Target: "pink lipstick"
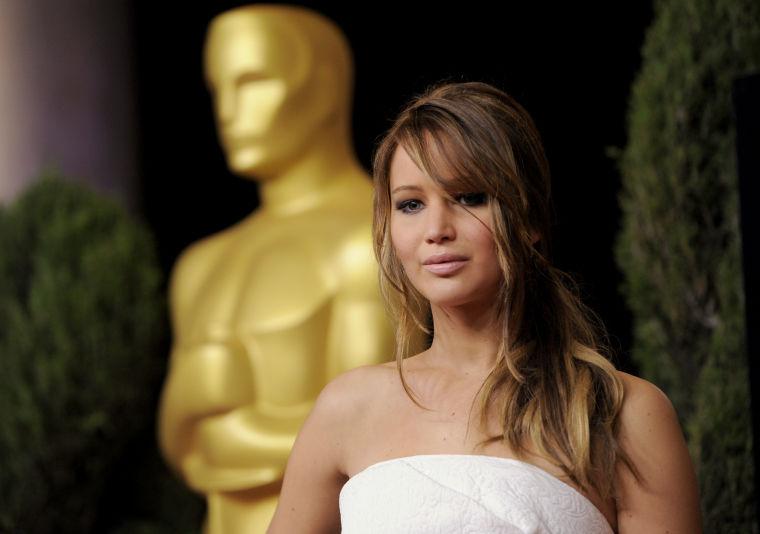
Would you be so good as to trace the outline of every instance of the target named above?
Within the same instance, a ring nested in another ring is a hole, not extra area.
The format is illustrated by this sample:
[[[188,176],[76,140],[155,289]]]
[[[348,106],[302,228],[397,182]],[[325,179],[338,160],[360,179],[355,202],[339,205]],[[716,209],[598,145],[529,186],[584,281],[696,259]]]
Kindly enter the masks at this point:
[[[462,255],[449,253],[439,253],[429,257],[423,262],[423,266],[430,272],[441,275],[451,274],[461,269],[468,259],[467,257]]]

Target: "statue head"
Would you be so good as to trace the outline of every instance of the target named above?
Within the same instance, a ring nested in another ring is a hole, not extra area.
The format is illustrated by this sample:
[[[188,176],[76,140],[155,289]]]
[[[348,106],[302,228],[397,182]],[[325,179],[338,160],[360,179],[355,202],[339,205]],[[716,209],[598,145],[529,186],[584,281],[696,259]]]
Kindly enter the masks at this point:
[[[264,180],[276,175],[296,160],[317,142],[325,146],[349,142],[353,62],[347,40],[338,26],[325,17],[307,8],[285,5],[259,4],[234,9],[221,14],[210,22],[204,49],[204,68],[206,81],[212,94],[218,135],[230,169],[238,174]]]

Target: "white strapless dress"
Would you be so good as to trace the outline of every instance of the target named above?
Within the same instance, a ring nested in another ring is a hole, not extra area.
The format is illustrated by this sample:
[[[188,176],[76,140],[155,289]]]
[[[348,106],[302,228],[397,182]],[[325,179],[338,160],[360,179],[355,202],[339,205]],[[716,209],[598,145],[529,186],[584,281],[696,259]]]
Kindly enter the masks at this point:
[[[373,464],[350,478],[340,491],[339,504],[343,534],[390,534],[403,533],[426,534],[463,534],[488,533],[511,534],[612,534],[613,530],[604,516],[594,504],[574,488],[537,466],[514,459],[480,455],[458,454],[423,454],[392,459]]]

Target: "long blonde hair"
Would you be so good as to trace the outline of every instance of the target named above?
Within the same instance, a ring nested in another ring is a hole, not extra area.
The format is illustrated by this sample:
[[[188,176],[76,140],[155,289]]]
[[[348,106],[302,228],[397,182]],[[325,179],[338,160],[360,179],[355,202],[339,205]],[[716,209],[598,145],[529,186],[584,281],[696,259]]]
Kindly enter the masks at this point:
[[[533,445],[538,453],[553,460],[583,490],[594,488],[605,498],[616,497],[614,479],[616,464],[621,460],[639,480],[639,472],[616,441],[619,413],[623,402],[624,386],[608,356],[605,329],[596,315],[580,301],[578,288],[569,276],[550,264],[550,173],[540,136],[529,114],[513,98],[497,88],[481,82],[445,83],[436,84],[410,101],[381,140],[373,155],[374,199],[373,237],[375,254],[380,266],[380,287],[396,327],[396,361],[401,382],[409,398],[419,406],[403,375],[403,359],[419,350],[420,333],[432,334],[430,302],[411,284],[392,247],[390,232],[390,164],[396,148],[402,145],[416,165],[448,193],[467,191],[487,193],[492,216],[494,243],[504,280],[493,304],[502,334],[496,364],[479,391],[480,423],[486,429],[490,405],[497,402],[502,432],[481,442],[480,446],[498,441],[506,443],[521,457]]]

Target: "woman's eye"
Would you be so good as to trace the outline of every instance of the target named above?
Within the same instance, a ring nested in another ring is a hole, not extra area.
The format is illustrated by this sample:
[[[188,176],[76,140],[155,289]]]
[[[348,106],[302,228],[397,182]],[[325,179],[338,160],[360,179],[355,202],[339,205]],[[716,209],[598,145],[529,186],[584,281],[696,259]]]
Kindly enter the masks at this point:
[[[463,193],[465,194],[460,194],[457,198],[464,204],[468,206],[476,206],[481,205],[485,203],[487,197],[485,193]]]
[[[396,205],[396,209],[401,211],[405,213],[410,213],[418,210],[419,208],[420,202],[411,198],[410,200],[401,201]]]

